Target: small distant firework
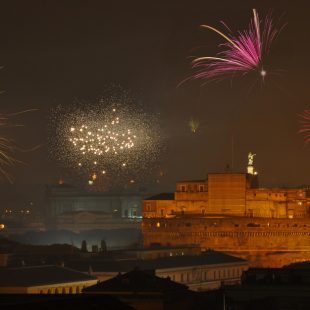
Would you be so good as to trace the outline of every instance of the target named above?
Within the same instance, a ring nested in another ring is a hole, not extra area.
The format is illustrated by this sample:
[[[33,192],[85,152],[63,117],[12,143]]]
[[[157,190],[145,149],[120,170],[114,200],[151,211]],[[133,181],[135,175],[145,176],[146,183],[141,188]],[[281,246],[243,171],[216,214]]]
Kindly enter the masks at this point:
[[[73,105],[70,109],[63,107],[59,107],[54,111],[53,122],[55,129],[51,136],[50,146],[53,157],[63,163],[66,167],[79,174],[86,174],[89,185],[105,183],[104,189],[118,185],[125,180],[140,180],[150,173],[151,166],[158,156],[161,147],[159,129],[153,116],[141,111],[138,105],[132,103],[126,94],[101,99],[93,104]]]
[[[199,123],[200,124],[198,119],[191,118],[189,121],[189,124],[188,122],[191,131],[192,133],[196,133],[199,127]]]
[[[201,27],[214,31],[227,41],[219,46],[223,50],[214,57],[210,56],[200,57],[193,60],[192,67],[196,72],[191,78],[195,79],[212,80],[216,80],[221,79],[239,74],[244,75],[252,71],[258,72],[263,81],[268,73],[264,67],[264,58],[269,52],[272,45],[281,29],[275,28],[271,14],[267,15],[264,19],[260,19],[257,11],[253,8],[253,18],[250,22],[248,29],[239,32],[235,35],[231,34],[231,30],[223,23],[230,32],[226,34],[215,28],[207,25],[201,25]]]
[[[12,183],[13,178],[9,171],[15,164],[20,163],[20,161],[15,158],[15,152],[18,151],[26,152],[31,151],[36,149],[41,146],[37,146],[29,150],[25,150],[15,145],[12,140],[8,138],[4,135],[4,131],[9,128],[23,126],[10,121],[12,117],[36,110],[37,109],[29,109],[31,110],[26,110],[15,113],[9,114],[0,114],[0,179],[4,179]]]
[[[303,135],[304,137],[304,142],[306,146],[310,141],[310,109],[305,109],[302,114],[299,115],[299,122],[300,126],[299,133]]]
[[[14,146],[10,140],[2,136],[0,136],[0,172],[1,178],[4,178],[10,182],[12,182],[12,178],[10,173],[8,172],[9,168],[10,168],[16,164],[17,162],[13,155],[14,151]],[[0,115],[1,120],[0,121],[0,127],[3,127],[3,119]]]

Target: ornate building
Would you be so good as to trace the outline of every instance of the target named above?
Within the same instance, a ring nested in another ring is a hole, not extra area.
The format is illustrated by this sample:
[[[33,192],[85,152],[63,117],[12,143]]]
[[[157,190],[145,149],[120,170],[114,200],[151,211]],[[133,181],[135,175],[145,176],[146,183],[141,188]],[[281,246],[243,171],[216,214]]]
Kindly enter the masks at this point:
[[[166,245],[197,244],[206,249],[210,248],[249,259],[251,266],[281,266],[293,262],[310,259],[310,219],[309,214],[310,200],[307,196],[306,188],[258,188],[258,176],[253,165],[254,154],[249,153],[247,173],[234,173],[230,172],[209,174],[206,180],[186,181],[179,181],[176,185],[176,191],[173,193],[157,195],[144,200],[142,229],[145,245],[158,244]]]

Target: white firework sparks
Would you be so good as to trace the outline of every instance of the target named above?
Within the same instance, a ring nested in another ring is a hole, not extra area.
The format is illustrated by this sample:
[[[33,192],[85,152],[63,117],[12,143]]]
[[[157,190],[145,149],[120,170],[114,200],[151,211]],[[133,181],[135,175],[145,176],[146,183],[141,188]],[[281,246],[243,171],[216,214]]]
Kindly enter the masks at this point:
[[[76,107],[69,112],[65,111],[60,108],[54,114],[54,124],[56,124],[56,136],[52,137],[51,149],[53,154],[63,163],[74,171],[86,174],[91,181],[90,185],[101,182],[109,183],[113,188],[113,183],[119,183],[125,180],[142,180],[150,173],[152,165],[156,160],[159,154],[161,147],[159,129],[154,117],[143,112],[134,105],[130,105],[125,99],[120,100],[110,99],[105,100],[101,100],[96,104],[88,105],[81,108]]]

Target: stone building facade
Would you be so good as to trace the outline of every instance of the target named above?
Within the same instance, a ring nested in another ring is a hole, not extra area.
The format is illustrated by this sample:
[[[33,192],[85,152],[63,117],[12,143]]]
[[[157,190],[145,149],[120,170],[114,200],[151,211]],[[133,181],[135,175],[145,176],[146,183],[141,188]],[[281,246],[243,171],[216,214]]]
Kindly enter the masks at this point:
[[[176,183],[176,192],[169,194],[161,194],[144,200],[142,213],[143,217],[142,229],[145,245],[159,244],[166,245],[197,244],[206,249],[211,248],[248,259],[252,266],[270,266],[277,267],[293,262],[310,259],[310,219],[309,214],[310,200],[307,196],[306,188],[260,188],[253,185],[257,183],[257,176],[253,174],[228,172],[209,174],[207,180],[187,181],[181,181]]]

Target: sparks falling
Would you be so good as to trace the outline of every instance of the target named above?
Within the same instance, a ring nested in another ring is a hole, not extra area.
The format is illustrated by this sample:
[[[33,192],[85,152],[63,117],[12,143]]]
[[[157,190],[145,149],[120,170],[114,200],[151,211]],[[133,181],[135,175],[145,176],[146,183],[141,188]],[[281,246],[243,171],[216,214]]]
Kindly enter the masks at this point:
[[[29,112],[37,111],[37,109],[30,109],[8,114],[0,114],[0,180],[3,179],[12,183],[13,181],[13,177],[10,172],[11,168],[15,165],[22,162],[15,158],[15,156],[17,151],[22,152],[30,152],[37,149],[42,145],[38,145],[29,149],[22,148],[17,146],[12,140],[5,136],[4,132],[9,128],[18,127],[22,127],[23,125],[17,123],[12,121],[12,117],[16,117]]]
[[[268,73],[264,67],[264,59],[268,54],[273,43],[281,29],[277,29],[274,25],[273,20],[270,14],[261,20],[256,10],[253,8],[253,17],[250,22],[248,29],[238,32],[237,35],[233,35],[228,27],[224,24],[228,29],[230,33],[226,34],[215,28],[208,25],[201,25],[201,27],[211,30],[215,32],[225,39],[225,43],[218,45],[223,50],[214,57],[210,56],[200,57],[193,60],[192,67],[195,71],[194,75],[190,78],[196,79],[211,80],[218,80],[238,74],[244,75],[252,71],[256,71],[260,76],[263,81]]]
[[[104,98],[95,103],[83,103],[83,105],[72,105],[69,112],[66,107],[60,107],[53,111],[52,128],[50,148],[52,156],[68,171],[69,170],[73,179],[82,174],[83,178],[93,188],[98,184],[105,183],[105,189],[120,186],[125,179],[138,181],[148,177],[161,148],[161,140],[157,123],[154,115],[150,115],[141,110],[138,104],[120,92],[118,96]]]
[[[300,126],[299,133],[303,135],[305,145],[307,145],[310,141],[310,109],[305,109],[302,114],[298,115],[299,117],[299,122]]]
[[[76,127],[70,127],[69,140],[77,150],[81,152],[82,155],[89,153],[100,156],[109,153],[116,155],[135,146],[134,140],[138,137],[133,134],[131,128],[126,128],[126,123],[123,125],[123,121],[120,117],[112,115],[117,113],[117,111],[114,107],[112,110],[113,113],[100,122],[91,122],[88,124],[83,124]]]

